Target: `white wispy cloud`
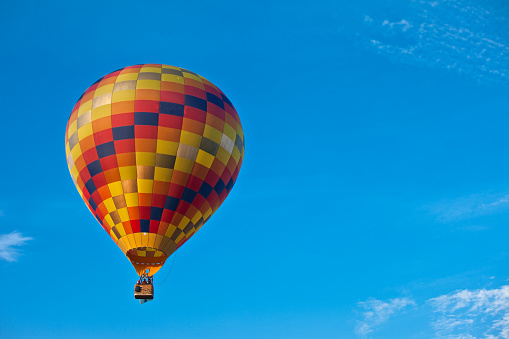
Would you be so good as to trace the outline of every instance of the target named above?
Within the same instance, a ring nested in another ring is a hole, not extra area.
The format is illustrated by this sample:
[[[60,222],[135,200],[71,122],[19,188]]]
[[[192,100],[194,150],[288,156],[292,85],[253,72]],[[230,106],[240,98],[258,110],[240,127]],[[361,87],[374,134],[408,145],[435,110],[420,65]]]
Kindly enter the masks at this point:
[[[504,286],[495,289],[462,290],[427,300],[432,307],[434,312],[432,325],[436,338],[444,339],[448,338],[497,339],[505,339],[509,338],[509,286]]]
[[[402,21],[396,22],[389,22],[388,20],[384,20],[382,24],[382,26],[388,26],[392,29],[394,28],[398,28],[402,30],[404,32],[411,28],[412,28],[412,26],[409,22],[404,19],[400,20]]]
[[[398,298],[386,300],[369,299],[364,302],[358,303],[358,308],[362,310],[362,319],[358,321],[354,332],[360,337],[366,337],[379,329],[382,324],[387,323],[386,326],[390,326],[390,318],[404,312],[409,314],[418,323],[423,324],[427,329],[418,329],[420,335],[435,339],[509,339],[509,287],[508,285],[496,288],[468,289],[458,290],[429,299],[420,304],[410,298]]]
[[[0,235],[0,259],[10,262],[16,261],[19,255],[19,251],[18,247],[26,244],[26,242],[34,238],[29,237],[25,237],[20,233],[16,231],[12,232],[7,234]]]
[[[415,0],[410,2],[405,6],[392,9],[400,11],[397,15],[393,13],[385,13],[376,15],[365,15],[363,21],[366,32],[359,33],[359,38],[380,53],[403,61],[448,69],[478,79],[486,79],[498,82],[509,83],[509,36],[508,31],[500,28],[507,25],[508,4],[503,2],[491,3],[491,8],[484,2],[469,0]],[[388,19],[389,14],[393,17],[400,17],[396,20]]]
[[[396,298],[385,301],[374,299],[369,299],[363,302],[358,303],[358,307],[362,310],[363,319],[357,323],[355,331],[358,336],[365,336],[372,332],[380,325],[386,322],[390,317],[395,315],[399,312],[402,312],[407,306],[416,305],[414,300],[409,298]]]
[[[503,193],[498,194],[474,194],[450,200],[441,201],[424,207],[440,221],[445,223],[447,222],[471,218],[479,216],[491,214],[504,211],[509,208],[509,194]]]

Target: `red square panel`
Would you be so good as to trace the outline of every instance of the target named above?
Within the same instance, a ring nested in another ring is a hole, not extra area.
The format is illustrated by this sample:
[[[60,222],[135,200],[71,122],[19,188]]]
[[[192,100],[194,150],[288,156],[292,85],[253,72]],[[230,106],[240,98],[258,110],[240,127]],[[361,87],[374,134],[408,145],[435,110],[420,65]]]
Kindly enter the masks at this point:
[[[167,209],[164,209],[161,219],[161,222],[165,222],[170,223],[172,220],[174,216],[175,212]]]
[[[135,128],[135,138],[152,139],[157,139],[158,131],[158,126],[157,126],[136,125]]]
[[[117,155],[123,153],[128,153],[135,152],[135,140],[133,139],[127,139],[123,140],[120,140],[114,141],[115,150]]]
[[[107,183],[105,177],[103,173],[99,173],[92,178],[94,183],[97,189],[98,188],[105,186]]]
[[[115,154],[108,156],[100,159],[101,166],[103,170],[104,171],[105,171],[119,167],[118,166],[117,159]]]
[[[89,164],[93,162],[94,161],[99,159],[97,152],[95,148],[92,148],[83,153],[83,158],[86,164]]]
[[[95,143],[96,145],[100,145],[105,143],[108,142],[113,141],[112,129],[106,129],[101,131],[100,131],[93,134]]]
[[[131,226],[133,233],[139,233],[141,228],[140,225],[140,221],[138,220],[131,220]]]
[[[159,113],[159,101],[147,100],[136,100],[135,103],[135,112],[146,112]]]
[[[187,106],[186,106],[184,110],[184,118],[192,119],[202,123],[206,122],[207,113],[202,110],[193,107]]]
[[[157,194],[153,194],[152,197],[152,206],[162,208],[165,206],[166,196],[166,195]]]
[[[159,126],[164,127],[172,128],[176,129],[180,129],[182,126],[183,121],[183,117],[173,115],[165,114],[160,114],[159,117]]]
[[[186,185],[189,189],[191,189],[196,192],[198,192],[203,182],[203,180],[192,175],[190,175],[188,181]]]
[[[185,85],[185,94],[187,95],[191,95],[200,98],[204,100],[207,100],[206,92],[204,90],[191,85]]]
[[[157,233],[157,232],[160,222],[159,220],[150,220],[149,232],[152,233]]]
[[[132,113],[125,113],[113,115],[111,116],[112,122],[112,127],[130,126],[134,125],[134,112]]]
[[[183,105],[185,104],[185,95],[182,93],[180,93],[172,91],[161,91],[161,101],[175,103]]]

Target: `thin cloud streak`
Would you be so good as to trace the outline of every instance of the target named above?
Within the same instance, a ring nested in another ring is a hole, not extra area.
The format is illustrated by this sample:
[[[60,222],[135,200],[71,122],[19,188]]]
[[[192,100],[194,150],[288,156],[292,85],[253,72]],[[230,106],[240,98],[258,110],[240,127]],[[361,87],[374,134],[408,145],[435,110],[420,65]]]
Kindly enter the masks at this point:
[[[398,20],[390,20],[382,16],[365,15],[363,23],[367,32],[359,34],[359,38],[370,48],[374,49],[379,53],[405,62],[452,70],[478,80],[487,80],[497,82],[509,83],[509,65],[506,61],[509,57],[509,37],[503,28],[507,25],[507,18],[503,16],[506,5],[498,4],[499,8],[488,9],[481,4],[470,0],[449,0],[431,1],[412,1],[400,15]]]
[[[375,330],[380,325],[386,322],[391,317],[402,311],[408,306],[416,306],[415,301],[409,298],[395,298],[387,301],[383,301],[375,299],[369,299],[366,301],[358,303],[358,307],[363,310],[363,320],[358,321],[355,331],[357,335],[364,337]]]
[[[12,233],[0,235],[0,259],[10,262],[16,261],[20,253],[19,249],[15,248],[24,245],[29,241],[34,239],[30,237],[24,237],[20,232],[14,231]]]
[[[451,200],[438,202],[424,207],[428,211],[437,218],[437,220],[444,223],[467,219],[501,212],[507,210],[509,207],[509,194],[473,194],[466,196]]]

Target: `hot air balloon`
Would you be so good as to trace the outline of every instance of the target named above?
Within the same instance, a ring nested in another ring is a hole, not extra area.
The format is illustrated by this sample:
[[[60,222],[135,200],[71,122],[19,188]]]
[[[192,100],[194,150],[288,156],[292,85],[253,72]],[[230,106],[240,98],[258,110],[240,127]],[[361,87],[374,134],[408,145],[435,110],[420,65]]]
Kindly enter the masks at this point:
[[[132,263],[142,282],[151,286],[153,276],[171,255],[200,229],[221,205],[232,189],[240,170],[244,153],[244,136],[239,117],[231,102],[219,88],[201,76],[183,68],[159,64],[143,64],[123,68],[102,77],[85,91],[74,106],[66,127],[66,151],[68,167],[75,185],[84,202],[102,227]],[[141,289],[138,283],[135,288],[135,292]]]

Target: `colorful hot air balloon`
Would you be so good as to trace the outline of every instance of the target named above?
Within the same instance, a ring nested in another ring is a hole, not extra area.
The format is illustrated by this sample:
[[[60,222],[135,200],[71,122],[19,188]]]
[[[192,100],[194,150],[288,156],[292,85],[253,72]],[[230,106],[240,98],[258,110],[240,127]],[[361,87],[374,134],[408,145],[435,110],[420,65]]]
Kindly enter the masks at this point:
[[[158,271],[169,257],[207,221],[223,202],[235,183],[241,166],[244,153],[244,135],[238,115],[232,104],[220,89],[204,78],[183,68],[158,64],[146,64],[126,67],[104,76],[87,89],[73,108],[66,130],[66,150],[68,165],[73,180],[85,203],[104,229],[129,259],[139,275],[147,273],[151,276]]]

